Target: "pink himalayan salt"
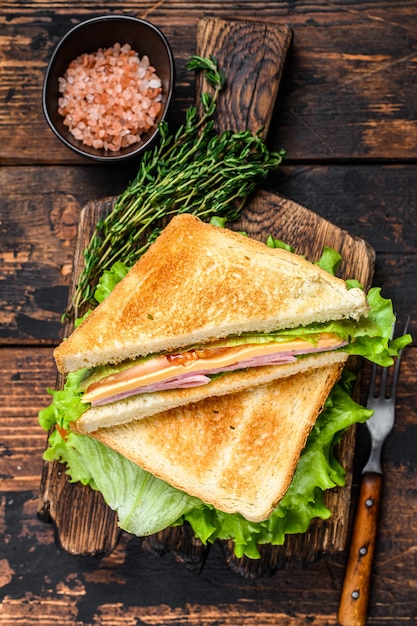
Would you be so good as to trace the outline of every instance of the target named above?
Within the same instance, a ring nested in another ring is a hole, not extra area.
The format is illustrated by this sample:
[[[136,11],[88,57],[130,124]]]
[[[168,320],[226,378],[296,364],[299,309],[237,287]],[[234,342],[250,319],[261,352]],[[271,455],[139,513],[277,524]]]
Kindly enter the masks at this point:
[[[59,78],[59,91],[62,95],[58,101],[58,111],[64,118],[64,122],[74,137],[89,146],[107,151],[116,151],[140,142],[143,134],[154,126],[157,117],[161,109],[161,81],[146,55],[141,59],[129,44],[116,44],[110,48],[100,49],[94,53],[81,55],[71,62],[64,76]]]

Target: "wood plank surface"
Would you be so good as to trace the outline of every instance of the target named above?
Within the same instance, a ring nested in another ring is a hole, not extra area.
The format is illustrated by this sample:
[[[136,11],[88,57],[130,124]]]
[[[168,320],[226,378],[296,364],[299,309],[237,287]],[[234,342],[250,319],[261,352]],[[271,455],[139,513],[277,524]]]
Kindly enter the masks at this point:
[[[92,196],[103,197],[124,189],[129,171],[115,167],[110,178],[97,167],[73,170],[64,167],[46,168],[27,167],[23,177],[21,167],[0,168],[0,185],[3,195],[0,205],[0,262],[3,273],[0,290],[0,340],[5,343],[25,342],[30,343],[54,343],[62,331],[61,317],[66,305],[80,211]]]
[[[268,134],[269,145],[287,150],[287,162],[268,180],[265,189],[300,204],[352,234],[364,239],[376,250],[374,281],[393,302],[401,320],[411,313],[411,334],[417,334],[417,217],[416,170],[417,156],[415,80],[417,27],[416,0],[301,0],[294,2],[270,0],[220,3],[214,0],[103,0],[101,4],[36,0],[4,0],[0,17],[0,419],[0,624],[91,626],[98,624],[125,626],[136,624],[282,626],[335,625],[347,552],[325,556],[301,570],[279,569],[273,576],[254,579],[235,575],[227,565],[222,547],[216,544],[206,555],[202,572],[200,556],[189,554],[187,568],[181,561],[183,554],[175,554],[176,536],[152,545],[122,532],[114,551],[102,558],[75,556],[57,549],[54,527],[37,519],[38,489],[45,435],[37,423],[37,411],[49,401],[45,390],[55,382],[52,349],[62,332],[61,314],[67,302],[79,214],[88,202],[121,193],[135,174],[137,162],[103,169],[73,156],[53,135],[42,116],[41,89],[45,67],[59,38],[77,21],[102,13],[125,13],[142,16],[161,27],[172,45],[177,73],[175,96],[168,120],[174,129],[183,119],[184,110],[195,100],[194,74],[185,70],[186,59],[195,51],[198,22],[205,17],[288,25],[293,33]],[[384,491],[368,618],[369,626],[394,626],[417,623],[416,550],[417,516],[417,410],[416,343],[403,354],[395,427],[383,451]],[[352,480],[354,501],[358,479],[370,447],[365,428],[358,427]],[[363,370],[363,398],[369,378],[367,363]]]
[[[171,116],[175,124],[181,117],[181,113],[192,100],[192,75],[185,70],[186,59],[194,52],[197,21],[209,14],[215,17],[236,17],[270,23],[286,24],[297,30],[284,78],[271,141],[275,147],[291,147],[289,155],[292,160],[378,158],[413,159],[417,129],[414,104],[415,47],[417,35],[414,22],[415,0],[396,2],[309,2],[302,0],[296,3],[270,1],[234,3],[177,2],[167,0],[153,3],[142,0],[134,3],[104,0],[99,7],[89,3],[73,5],[37,0],[33,2],[5,2],[0,21],[0,68],[3,76],[0,86],[0,162],[5,163],[73,163],[82,161],[60,144],[45,123],[40,105],[40,95],[44,71],[54,48],[63,34],[75,23],[101,12],[119,12],[147,17],[163,30],[171,44],[176,62],[177,87]]]
[[[0,288],[0,343],[34,345],[40,342],[55,345],[63,333],[61,316],[66,307],[80,211],[93,198],[100,198],[121,192],[134,175],[134,166],[119,168],[105,168],[90,167],[33,166],[25,169],[25,177],[19,167],[0,167],[0,188],[8,191],[0,203],[0,261],[3,273]],[[285,164],[268,180],[266,188],[279,195],[292,199],[347,231],[366,240],[377,251],[374,284],[383,285],[385,295],[394,299],[399,315],[409,312],[413,320],[417,318],[417,258],[415,229],[407,226],[416,213],[415,188],[416,173],[414,164],[367,165],[365,170],[359,165],[314,165],[292,166]]]
[[[44,432],[38,427],[36,413],[45,401],[45,392],[54,371],[50,348],[11,348],[2,348],[2,367],[0,371],[0,400],[2,417],[12,430],[16,419],[37,437],[37,443],[25,451],[20,435],[11,440],[5,456],[0,455],[0,473],[9,472],[7,489],[0,494],[0,528],[4,541],[0,547],[0,624],[7,626],[12,624],[50,626],[54,623],[65,626],[104,624],[108,623],[123,626],[138,623],[165,625],[195,624],[199,626],[287,624],[291,626],[303,626],[308,623],[324,626],[334,625],[344,566],[344,554],[323,558],[303,570],[279,570],[272,576],[254,580],[233,575],[226,566],[221,548],[216,544],[207,556],[203,573],[178,563],[173,554],[150,550],[144,541],[122,532],[116,550],[101,559],[72,556],[56,549],[53,526],[36,519],[38,466],[30,472],[30,464],[35,462],[34,449],[40,449],[45,441]],[[417,476],[413,443],[417,420],[417,374],[414,364],[417,350],[413,349],[405,351],[400,381],[397,425],[384,453],[385,483],[384,493],[390,504],[383,507],[376,556],[376,575],[373,580],[371,624],[410,624],[417,615],[415,544],[417,510],[416,497]],[[24,407],[12,403],[10,398],[22,396],[22,386],[29,383],[29,372],[24,380],[18,378],[25,363],[37,372],[37,384]],[[358,461],[362,461],[367,449],[363,440]],[[26,457],[24,470],[20,469],[22,451]],[[20,474],[27,479],[26,489],[20,480]]]

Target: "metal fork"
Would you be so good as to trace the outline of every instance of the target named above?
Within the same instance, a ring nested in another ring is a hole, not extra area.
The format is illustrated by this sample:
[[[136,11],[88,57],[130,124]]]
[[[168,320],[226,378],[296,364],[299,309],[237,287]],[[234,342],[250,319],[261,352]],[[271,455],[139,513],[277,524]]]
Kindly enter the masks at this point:
[[[352,533],[351,542],[338,613],[338,623],[342,626],[365,626],[367,617],[367,611],[370,589],[370,582],[376,538],[382,487],[381,453],[385,440],[393,428],[395,416],[396,393],[400,368],[401,356],[401,351],[395,361],[390,391],[387,392],[388,368],[383,368],[379,387],[379,394],[375,395],[377,375],[377,365],[373,365],[371,380],[366,407],[375,411],[366,423],[371,437],[371,451],[368,461],[363,469],[356,513]],[[410,318],[407,318],[403,334],[407,333]],[[395,324],[391,332],[394,337]]]

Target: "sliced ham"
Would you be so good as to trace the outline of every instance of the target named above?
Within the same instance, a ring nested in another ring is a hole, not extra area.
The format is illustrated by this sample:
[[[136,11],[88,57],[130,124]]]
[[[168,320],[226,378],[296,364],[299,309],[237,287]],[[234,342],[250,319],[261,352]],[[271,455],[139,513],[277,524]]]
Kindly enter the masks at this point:
[[[143,386],[135,390],[127,391],[123,393],[116,394],[107,398],[90,403],[93,406],[98,406],[110,403],[124,399],[133,395],[156,392],[171,389],[182,389],[205,385],[210,382],[211,379],[207,376],[200,374],[186,374],[161,382]]]
[[[204,385],[209,383],[210,379],[207,374],[215,374],[254,367],[259,367],[269,365],[277,365],[294,362],[298,354],[317,353],[335,349],[335,346],[327,348],[317,348],[313,347],[298,351],[277,352],[255,357],[216,369],[203,369],[197,372],[187,373],[156,383],[142,386],[92,402],[91,406],[98,406],[111,403],[131,396],[146,393],[158,392],[170,389],[181,389],[194,387]],[[347,342],[341,342],[336,348],[343,347]]]

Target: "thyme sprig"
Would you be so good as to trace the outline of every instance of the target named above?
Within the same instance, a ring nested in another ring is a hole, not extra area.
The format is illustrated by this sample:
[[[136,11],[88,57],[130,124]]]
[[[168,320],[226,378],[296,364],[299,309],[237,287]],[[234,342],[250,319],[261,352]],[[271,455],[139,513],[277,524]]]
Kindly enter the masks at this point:
[[[217,134],[214,127],[214,117],[219,96],[225,85],[225,77],[214,57],[205,58],[194,55],[187,64],[187,69],[203,72],[212,92],[202,92],[200,96],[202,111],[200,115],[194,105],[186,110],[185,121],[174,134],[170,133],[167,122],[161,122],[159,128],[160,139],[159,144],[143,155],[136,177],[118,198],[109,213],[98,221],[88,246],[84,250],[84,265],[73,298],[72,314],[77,318],[81,305],[95,306],[93,296],[95,287],[102,273],[119,260],[132,266],[147,249],[162,230],[161,220],[179,213],[188,212],[206,220],[216,217],[224,217],[230,223],[238,218],[247,198],[266,177],[269,171],[279,166],[285,155],[284,151],[273,152],[268,150],[261,136],[261,131],[255,134],[247,130],[236,132],[229,130]]]

